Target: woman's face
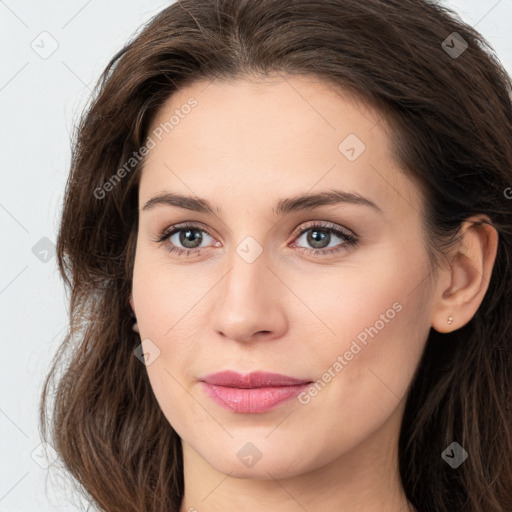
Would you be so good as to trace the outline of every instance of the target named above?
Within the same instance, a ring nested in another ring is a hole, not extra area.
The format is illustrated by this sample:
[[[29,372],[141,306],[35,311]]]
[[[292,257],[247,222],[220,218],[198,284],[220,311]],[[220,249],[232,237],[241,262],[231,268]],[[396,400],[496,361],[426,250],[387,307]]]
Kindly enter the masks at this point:
[[[152,140],[139,187],[139,227],[133,281],[133,303],[147,360],[147,373],[162,411],[184,443],[184,449],[222,473],[251,478],[282,478],[314,470],[340,459],[353,457],[354,465],[383,458],[396,444],[406,395],[430,329],[432,312],[431,280],[420,217],[421,192],[401,171],[390,153],[390,141],[377,112],[347,96],[341,97],[323,83],[305,78],[276,76],[265,80],[199,83],[176,92],[162,107],[148,132]],[[272,372],[313,384],[295,386],[273,379],[244,381],[255,388],[242,390],[233,379],[220,387],[201,382],[207,375],[230,370],[243,375],[253,372]],[[190,200],[165,201],[164,194],[187,196]],[[208,203],[212,211],[196,207]],[[165,241],[157,242],[167,228]]]

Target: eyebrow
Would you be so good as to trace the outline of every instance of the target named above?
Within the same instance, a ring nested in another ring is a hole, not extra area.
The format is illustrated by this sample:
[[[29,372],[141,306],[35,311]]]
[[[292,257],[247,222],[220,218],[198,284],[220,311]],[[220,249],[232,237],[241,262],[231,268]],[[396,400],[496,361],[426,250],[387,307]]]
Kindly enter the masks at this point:
[[[345,203],[370,207],[382,214],[383,212],[379,206],[372,201],[359,194],[336,190],[331,190],[319,193],[299,195],[293,197],[280,200],[277,204],[273,211],[274,216],[280,216],[296,211],[311,210],[326,205],[340,204]],[[143,211],[149,210],[159,205],[173,206],[192,211],[201,213],[218,215],[221,212],[218,206],[214,208],[207,200],[195,197],[187,196],[174,193],[166,192],[157,195],[148,200],[142,208]]]

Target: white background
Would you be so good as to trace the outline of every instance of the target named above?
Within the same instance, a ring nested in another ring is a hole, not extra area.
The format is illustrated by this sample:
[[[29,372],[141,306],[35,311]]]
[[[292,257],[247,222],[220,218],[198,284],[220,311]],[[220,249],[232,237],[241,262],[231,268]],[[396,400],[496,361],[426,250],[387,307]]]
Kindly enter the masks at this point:
[[[52,470],[52,480],[46,480],[47,471],[35,463],[40,442],[37,425],[37,415],[42,382],[52,357],[67,327],[67,302],[54,257],[43,263],[31,250],[44,236],[55,244],[64,189],[70,162],[70,133],[97,79],[109,60],[124,44],[137,28],[170,3],[153,0],[110,0],[69,0],[65,2],[25,0],[0,0],[0,41],[1,55],[0,78],[1,145],[0,226],[2,241],[0,255],[0,310],[3,357],[0,375],[0,512],[73,511],[78,507],[67,500],[63,490],[54,490],[53,481],[59,480]],[[512,0],[453,0],[441,3],[454,7],[464,20],[475,26],[488,39],[508,71],[512,74]],[[45,30],[58,42],[58,48],[48,59],[42,59],[31,47]]]

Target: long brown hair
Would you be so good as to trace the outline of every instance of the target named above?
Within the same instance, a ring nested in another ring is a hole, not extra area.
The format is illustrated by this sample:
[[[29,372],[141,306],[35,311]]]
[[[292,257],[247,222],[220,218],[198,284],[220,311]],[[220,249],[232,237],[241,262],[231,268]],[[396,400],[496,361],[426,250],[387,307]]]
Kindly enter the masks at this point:
[[[499,246],[488,290],[478,311],[464,327],[443,335],[431,329],[420,365],[410,387],[399,442],[399,468],[406,495],[419,512],[510,512],[512,508],[512,359],[512,117],[511,80],[485,39],[452,11],[430,0],[181,0],[158,13],[108,62],[74,135],[71,169],[66,189],[57,248],[59,270],[70,293],[70,326],[44,383],[40,411],[40,433],[58,453],[78,490],[98,507],[107,512],[179,511],[184,489],[181,441],[158,407],[144,366],[132,353],[141,340],[133,330],[129,303],[138,219],[138,182],[143,159],[135,156],[148,139],[149,126],[160,106],[173,92],[197,80],[230,79],[283,72],[316,77],[355,94],[382,112],[391,130],[394,152],[404,171],[416,180],[428,202],[424,215],[426,244],[434,265],[456,240],[462,221],[475,214],[486,214],[499,234]],[[456,441],[469,453],[469,458],[455,470],[441,458],[442,451]],[[54,390],[50,421],[47,412],[51,386]]]

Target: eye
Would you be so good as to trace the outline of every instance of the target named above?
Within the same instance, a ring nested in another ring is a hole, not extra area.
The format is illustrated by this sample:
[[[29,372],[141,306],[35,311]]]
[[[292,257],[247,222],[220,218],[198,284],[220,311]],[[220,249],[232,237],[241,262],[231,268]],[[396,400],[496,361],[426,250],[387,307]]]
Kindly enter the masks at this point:
[[[299,232],[297,240],[308,234],[305,238],[307,244],[309,244],[314,248],[302,247],[298,247],[301,251],[305,252],[309,255],[323,255],[335,253],[342,250],[347,250],[348,248],[356,245],[358,241],[358,237],[353,232],[346,231],[331,223],[313,222]],[[329,243],[333,241],[333,234],[335,238],[341,239],[344,243],[329,247]]]
[[[355,246],[358,242],[358,237],[353,233],[345,230],[331,223],[316,222],[312,222],[295,235],[297,241],[307,233],[311,233],[306,238],[306,243],[310,244],[312,248],[296,246],[296,241],[293,246],[310,255],[322,255],[331,254],[342,250],[346,250],[350,247]],[[205,238],[213,238],[205,229],[195,224],[189,223],[174,225],[165,229],[155,241],[164,245],[165,250],[169,252],[188,256],[192,254],[200,254],[202,249],[208,246],[200,247]],[[333,234],[335,238],[341,239],[342,243],[329,248],[329,244],[333,241]]]
[[[168,252],[175,253],[179,255],[183,254],[188,255],[192,253],[200,253],[202,248],[200,245],[203,241],[204,237],[201,233],[205,233],[207,237],[214,239],[206,230],[194,224],[185,223],[185,224],[170,226],[164,230],[156,241],[163,244],[165,248]],[[178,247],[177,244],[183,244],[184,248]]]

